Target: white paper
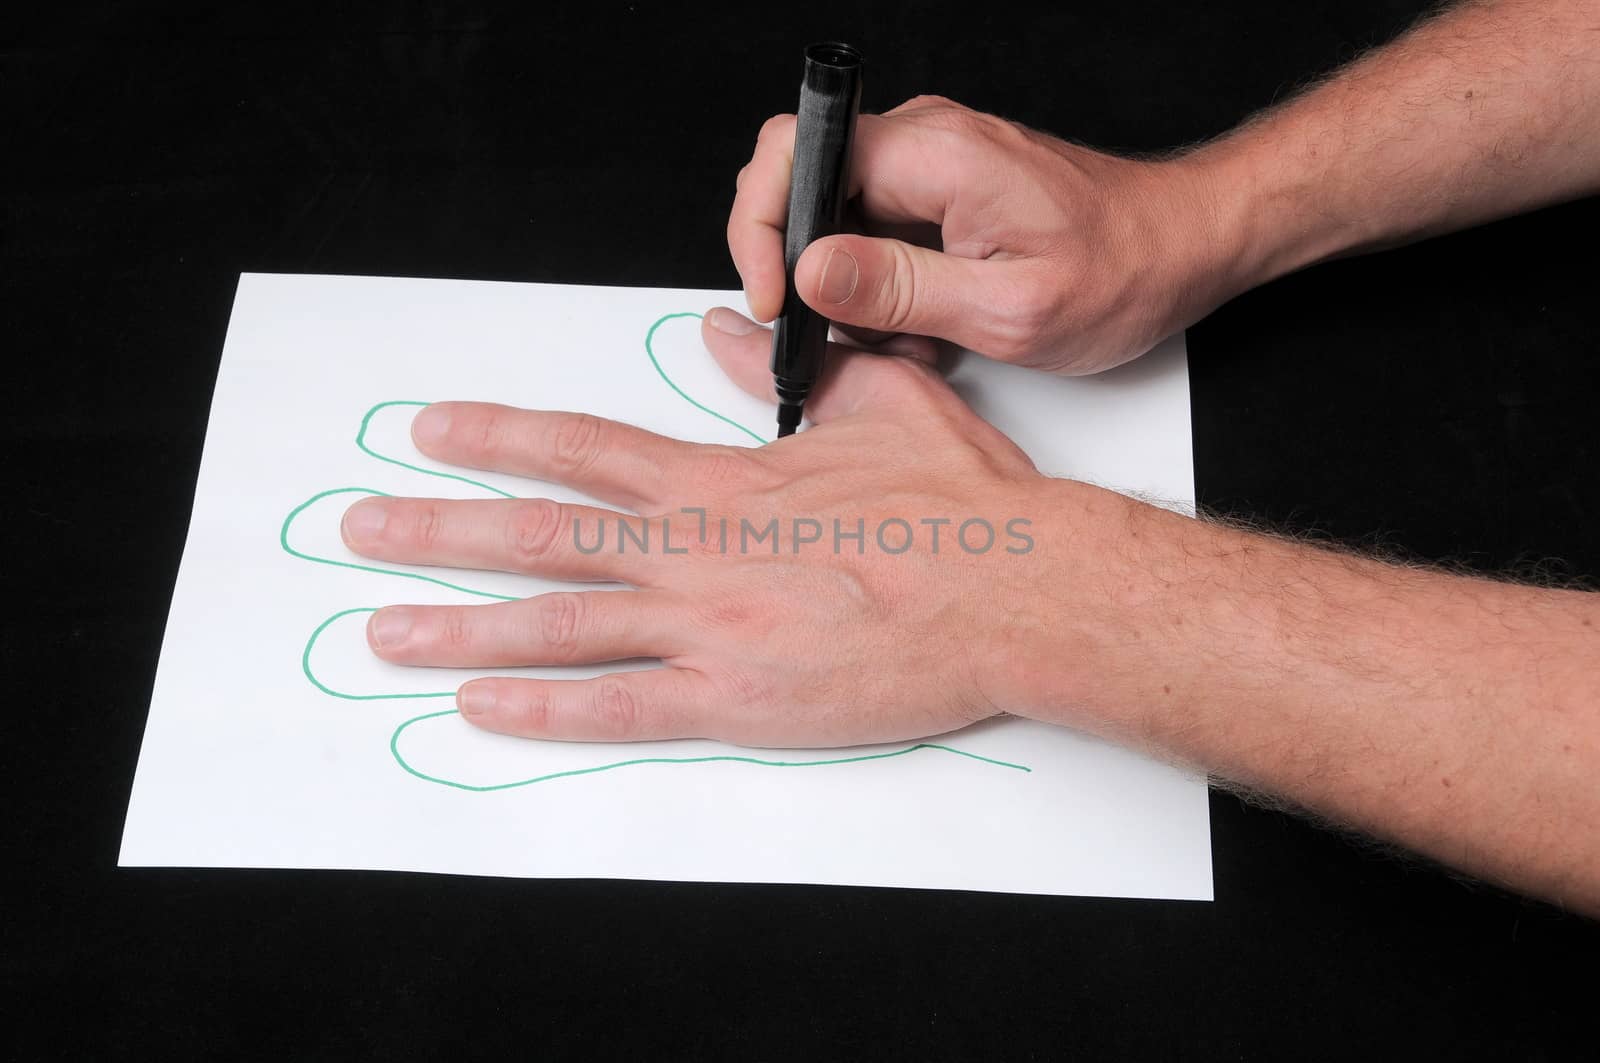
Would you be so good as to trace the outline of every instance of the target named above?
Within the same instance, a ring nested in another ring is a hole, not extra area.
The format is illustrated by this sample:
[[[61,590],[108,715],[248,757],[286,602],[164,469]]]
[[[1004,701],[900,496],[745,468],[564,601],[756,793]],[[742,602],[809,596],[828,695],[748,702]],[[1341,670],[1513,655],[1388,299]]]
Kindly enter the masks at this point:
[[[751,445],[771,430],[773,410],[729,384],[703,349],[695,316],[715,304],[743,305],[739,293],[353,277],[245,274],[240,280],[217,383],[186,549],[176,585],[123,840],[122,865],[383,869],[516,876],[827,883],[1209,900],[1212,895],[1207,795],[1203,778],[1068,730],[1009,717],[929,740],[970,755],[899,745],[848,750],[748,750],[700,740],[620,745],[534,742],[482,733],[453,715],[449,697],[391,697],[448,693],[476,672],[391,666],[374,658],[363,641],[364,613],[329,618],[382,604],[486,601],[431,582],[306,560],[301,555],[398,570],[508,596],[533,594],[557,584],[517,576],[388,566],[352,555],[339,541],[338,517],[359,492],[315,496],[342,487],[438,497],[486,497],[483,488],[406,469],[375,454],[516,493],[580,500],[572,490],[438,465],[414,451],[407,429],[417,406],[380,403],[472,399],[600,414],[685,439]],[[979,411],[1024,446],[1041,468],[1189,507],[1193,498],[1186,355],[1179,336],[1135,364],[1091,379],[1060,379],[967,357],[952,378]],[[577,678],[614,666],[528,671]],[[711,417],[674,391],[667,381],[726,419]],[[782,767],[760,762],[839,762]]]

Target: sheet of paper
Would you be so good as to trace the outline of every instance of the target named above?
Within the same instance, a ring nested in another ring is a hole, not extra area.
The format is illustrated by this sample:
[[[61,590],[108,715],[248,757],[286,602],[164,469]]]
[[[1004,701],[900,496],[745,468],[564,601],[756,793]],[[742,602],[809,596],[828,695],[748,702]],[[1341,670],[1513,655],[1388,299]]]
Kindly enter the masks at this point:
[[[531,407],[588,411],[686,439],[753,446],[771,433],[773,410],[724,380],[699,340],[697,315],[714,304],[743,305],[739,293],[254,273],[241,277],[220,368],[185,552],[176,584],[120,855],[122,865],[381,869],[515,876],[827,883],[1190,899],[1212,897],[1207,796],[1203,778],[1071,731],[1008,717],[918,744],[838,750],[753,750],[700,741],[615,745],[534,742],[482,733],[455,716],[450,693],[473,672],[395,667],[374,659],[362,638],[367,611],[382,604],[478,602],[537,593],[556,584],[510,576],[370,563],[344,549],[336,529],[344,507],[366,492],[455,498],[539,494],[579,501],[563,488],[437,465],[410,445],[409,420],[423,402],[473,398]],[[1180,336],[1129,367],[1091,379],[1056,379],[967,357],[952,376],[958,388],[1045,469],[1187,506],[1193,499],[1186,356]],[[599,667],[529,671],[575,677],[602,674]]]

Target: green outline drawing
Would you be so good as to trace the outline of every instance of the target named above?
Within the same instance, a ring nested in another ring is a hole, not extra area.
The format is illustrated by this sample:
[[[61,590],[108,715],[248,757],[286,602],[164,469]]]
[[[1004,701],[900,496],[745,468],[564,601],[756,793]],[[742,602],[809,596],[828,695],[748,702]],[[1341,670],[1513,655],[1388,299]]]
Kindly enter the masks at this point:
[[[454,708],[415,716],[400,723],[391,736],[389,747],[395,762],[408,773],[421,780],[469,792],[492,792],[513,789],[558,779],[599,773],[631,766],[657,764],[741,763],[776,768],[829,766],[892,759],[923,750],[939,751],[998,767],[1031,773],[1027,766],[986,757],[942,744],[921,742],[893,751],[809,761],[784,761],[729,754],[688,757],[643,757],[585,768],[562,771],[506,783],[477,785],[429,775],[412,766],[398,749],[402,734],[414,725],[430,719],[459,715]],[[424,575],[320,557],[297,550],[289,544],[289,530],[296,517],[320,500],[338,494],[353,493],[389,497],[385,492],[363,487],[339,487],[319,492],[291,510],[280,527],[279,545],[289,556],[319,564],[422,581],[473,596],[511,602],[519,598],[476,589]],[[371,701],[454,698],[456,691],[412,693],[355,694],[334,690],[319,679],[311,668],[311,655],[321,635],[337,621],[352,614],[377,612],[375,607],[359,607],[341,610],[321,622],[310,634],[301,656],[301,670],[308,681],[323,694],[346,700]],[[518,496],[468,477],[421,467],[375,451],[365,441],[372,419],[380,410],[397,406],[426,407],[429,403],[411,400],[389,400],[373,405],[362,418],[355,440],[357,448],[372,458],[423,475],[457,481],[508,499]],[[672,390],[691,405],[762,443],[769,441],[743,425],[695,400],[680,388],[663,369],[652,347],[656,331],[669,320],[703,316],[692,312],[673,312],[658,318],[645,333],[644,350],[657,374]]]
[[[921,743],[888,752],[812,761],[779,761],[740,755],[711,755],[695,757],[655,757],[637,758],[586,768],[567,770],[502,784],[474,785],[428,775],[416,769],[405,760],[398,747],[401,734],[413,724],[444,716],[457,715],[453,709],[413,717],[400,725],[391,737],[390,750],[395,760],[408,772],[419,779],[471,792],[491,792],[523,787],[557,779],[599,773],[626,767],[653,764],[693,764],[719,762],[741,763],[774,768],[819,767],[891,759],[926,749],[942,751],[997,766],[1029,772],[1027,767],[982,756],[939,744]]]
[[[664,315],[656,320],[647,331],[644,343],[647,356],[658,375],[671,389],[692,406],[729,425],[748,435],[758,444],[766,444],[770,441],[747,427],[699,402],[680,388],[663,369],[653,349],[654,336],[659,327],[668,321],[681,318],[690,317],[700,320],[704,315],[692,312],[677,312]]]

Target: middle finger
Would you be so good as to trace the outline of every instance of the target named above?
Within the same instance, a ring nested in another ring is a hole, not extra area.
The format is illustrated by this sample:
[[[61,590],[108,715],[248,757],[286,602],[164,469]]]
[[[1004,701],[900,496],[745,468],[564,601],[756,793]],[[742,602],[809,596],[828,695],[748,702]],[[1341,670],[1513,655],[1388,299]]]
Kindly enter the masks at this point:
[[[373,497],[355,503],[346,512],[340,528],[347,547],[367,557],[398,563],[501,571],[570,580],[618,580],[639,586],[648,583],[662,551],[662,524],[594,507],[560,503],[548,499],[466,500]]]

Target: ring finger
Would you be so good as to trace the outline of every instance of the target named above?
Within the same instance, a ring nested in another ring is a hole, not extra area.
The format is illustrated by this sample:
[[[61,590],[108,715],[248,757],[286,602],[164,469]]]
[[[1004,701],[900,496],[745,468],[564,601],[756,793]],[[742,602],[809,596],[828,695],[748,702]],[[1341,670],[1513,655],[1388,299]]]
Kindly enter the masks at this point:
[[[397,563],[494,570],[572,580],[618,580],[639,585],[656,562],[658,545],[651,542],[651,531],[661,532],[643,519],[593,507],[558,503],[547,499],[505,500],[457,500],[378,497],[360,500],[347,510],[340,528],[346,545],[364,556]],[[624,547],[623,526],[632,534],[627,536],[631,549]]]
[[[679,635],[684,629],[674,601],[661,591],[588,591],[548,593],[521,601],[467,606],[391,606],[377,610],[367,622],[368,643],[379,657],[396,664],[438,667],[501,667],[584,664],[669,655],[682,651]]]

